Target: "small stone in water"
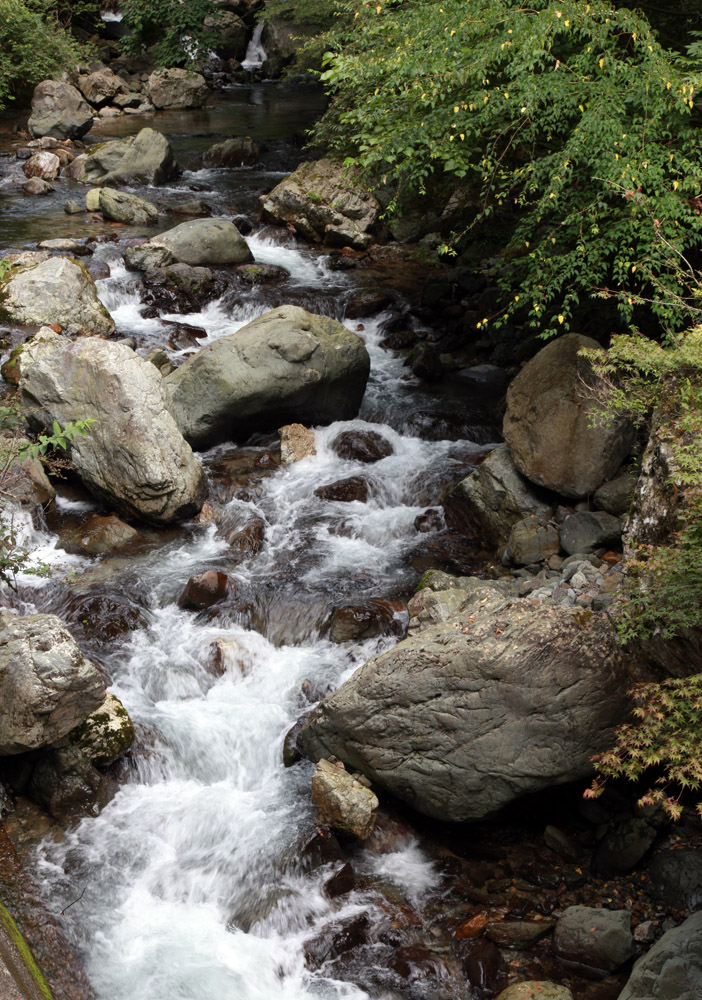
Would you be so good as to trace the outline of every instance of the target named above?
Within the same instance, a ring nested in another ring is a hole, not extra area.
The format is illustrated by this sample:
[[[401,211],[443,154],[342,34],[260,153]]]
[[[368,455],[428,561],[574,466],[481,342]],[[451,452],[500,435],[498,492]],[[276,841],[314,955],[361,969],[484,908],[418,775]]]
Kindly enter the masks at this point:
[[[376,431],[350,430],[341,432],[332,442],[331,446],[333,451],[342,459],[359,461],[367,464],[376,462],[392,454],[393,450],[392,445]]]
[[[320,499],[339,502],[367,502],[372,490],[372,483],[364,477],[359,476],[340,480],[328,485],[317,488],[313,493]]]
[[[347,862],[343,867],[324,883],[323,891],[326,896],[331,899],[337,898],[348,893],[354,889],[355,885],[355,878],[352,866]]]
[[[236,592],[236,583],[223,572],[215,570],[208,570],[198,576],[190,578],[178,601],[178,607],[199,610],[210,607],[227,597]]]

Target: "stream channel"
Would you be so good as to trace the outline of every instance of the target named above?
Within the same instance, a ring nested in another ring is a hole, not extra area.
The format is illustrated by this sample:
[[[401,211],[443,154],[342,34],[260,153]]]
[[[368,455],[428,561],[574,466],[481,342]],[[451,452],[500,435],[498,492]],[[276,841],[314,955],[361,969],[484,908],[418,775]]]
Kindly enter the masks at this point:
[[[140,278],[123,267],[123,240],[156,231],[119,227],[62,211],[68,198],[82,199],[85,189],[63,180],[56,195],[41,199],[15,193],[20,162],[5,157],[0,188],[4,249],[30,249],[46,238],[95,239],[92,260],[107,263],[111,275],[97,282],[100,296],[117,323],[117,336],[134,338],[142,355],[173,340],[171,321],[205,330],[201,345],[234,331],[272,307],[288,301],[344,321],[366,340],[373,368],[359,418],[315,430],[317,455],[286,467],[277,465],[277,435],[257,435],[243,444],[222,445],[200,455],[227,529],[260,517],[265,524],[265,545],[250,559],[232,552],[215,523],[162,531],[143,529],[143,542],[128,555],[88,559],[56,549],[58,533],[106,510],[74,483],[59,484],[56,508],[43,526],[25,522],[23,532],[36,560],[54,567],[51,580],[23,577],[14,604],[21,611],[50,611],[62,616],[85,651],[105,670],[138,729],[137,745],[119,770],[120,789],[99,815],[84,819],[61,838],[47,837],[35,847],[33,861],[53,911],[80,897],[65,913],[66,925],[100,1000],[296,1000],[370,995],[329,965],[315,969],[304,949],[328,924],[361,914],[378,923],[387,897],[419,910],[443,880],[439,869],[409,830],[383,852],[355,851],[356,889],[334,900],[321,890],[335,867],[310,868],[302,846],[316,834],[308,787],[313,765],[282,766],[283,738],[303,711],[397,637],[333,644],[323,628],[332,608],[379,598],[397,600],[410,596],[422,571],[437,562],[427,552],[443,531],[440,497],[478,461],[495,435],[482,398],[470,399],[471,379],[436,390],[421,388],[398,354],[381,346],[387,327],[408,309],[397,291],[392,310],[364,319],[345,319],[346,302],[358,291],[360,270],[338,268],[330,254],[258,223],[258,199],[303,158],[295,139],[321,110],[319,94],[257,83],[216,96],[210,108],[101,122],[88,141],[129,134],[148,124],[168,134],[185,172],[171,187],[134,190],[165,207],[185,198],[204,198],[215,215],[256,220],[247,239],[257,261],[286,268],[290,276],[280,283],[230,292],[198,314],[143,318]],[[369,466],[337,457],[330,444],[340,431],[371,426],[390,442],[393,453],[370,467],[374,488],[369,502],[329,502],[314,496],[316,487],[368,471]],[[238,581],[237,598],[200,614],[179,608],[176,602],[189,577],[211,568],[221,569]],[[262,168],[199,170],[204,149],[232,135],[248,135],[265,146]],[[414,525],[418,516],[432,506],[437,511],[426,532]],[[446,994],[434,979],[432,996],[457,996],[455,982]],[[178,224],[180,217],[161,214],[159,230]],[[175,363],[193,347],[167,348]],[[212,647],[220,639],[220,666],[212,669]],[[371,995],[390,996],[388,977]],[[372,947],[361,960],[366,974],[373,963]],[[394,976],[395,990],[410,988],[403,976]]]

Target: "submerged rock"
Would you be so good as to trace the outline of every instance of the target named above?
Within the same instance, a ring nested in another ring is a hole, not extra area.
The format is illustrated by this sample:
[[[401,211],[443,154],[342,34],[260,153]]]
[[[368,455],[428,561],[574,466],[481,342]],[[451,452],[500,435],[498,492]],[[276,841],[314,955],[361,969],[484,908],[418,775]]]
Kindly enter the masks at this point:
[[[634,428],[627,419],[619,418],[605,424],[597,421],[598,404],[587,392],[587,381],[593,378],[589,362],[578,354],[582,348],[598,349],[600,345],[590,338],[569,333],[547,345],[527,364],[512,382],[508,390],[503,432],[516,466],[530,481],[567,497],[580,498],[592,493],[616,473],[634,443]]]
[[[323,423],[352,418],[357,414],[364,392],[370,365],[368,353],[361,339],[335,320],[309,313],[297,306],[285,305],[266,313],[234,334],[223,337],[202,349],[164,380],[171,395],[173,414],[185,437],[198,448],[249,433],[253,429],[274,428],[293,420],[305,423]]]
[[[375,822],[375,814],[379,805],[377,797],[370,789],[350,775],[341,763],[334,763],[328,760],[320,760],[312,778],[311,788],[313,801],[316,807],[316,822],[364,839],[370,836]]]
[[[65,747],[51,749],[45,752],[34,766],[28,789],[30,797],[60,823],[66,823],[88,814],[95,814],[109,802],[118,787],[97,771],[89,760],[78,747],[70,745]]]
[[[347,246],[363,250],[372,243],[372,232],[380,216],[381,208],[377,200],[366,188],[361,180],[342,165],[329,159],[302,163],[294,173],[282,181],[262,200],[264,217],[270,221],[290,225],[303,237],[334,247]]]
[[[419,811],[442,820],[463,821],[484,818],[524,794],[589,776],[592,754],[611,745],[613,733],[628,705],[626,693],[636,677],[607,618],[558,606],[542,605],[507,597],[493,589],[442,622],[432,625],[368,662],[312,712],[297,741],[314,760],[334,754]]]
[[[24,347],[21,359],[22,401],[36,427],[50,426],[55,419],[62,425],[72,420],[94,419],[88,433],[77,436],[70,447],[73,466],[87,486],[120,513],[162,525],[191,517],[201,509],[208,489],[203,469],[182,437],[169,410],[169,400],[159,371],[126,345],[88,337],[72,343],[48,331],[42,333]]]
[[[63,737],[83,721],[102,703],[105,693],[104,681],[93,663],[83,656],[72,637],[58,617],[44,614],[22,616],[0,610],[0,755],[14,755],[49,744]]]
[[[33,266],[12,269],[0,283],[0,316],[12,322],[25,325],[42,325],[58,324],[70,332],[110,335],[115,329],[114,321],[99,300],[94,280],[82,265],[66,257],[52,257]]]
[[[208,168],[226,167],[230,168],[245,165],[252,165],[258,161],[260,153],[259,147],[248,137],[234,137],[211,146],[203,155],[203,165]]]
[[[91,129],[94,119],[93,110],[84,99],[79,90],[69,84],[45,79],[36,86],[32,100],[32,112],[28,124],[29,131],[33,137],[52,136],[58,139],[79,139]]]
[[[92,517],[84,524],[62,535],[56,546],[70,553],[92,556],[112,552],[132,546],[139,538],[139,532],[114,515]]]
[[[178,600],[178,605],[183,608],[198,610],[208,608],[236,592],[236,583],[223,572],[212,569],[194,577],[190,578]]]

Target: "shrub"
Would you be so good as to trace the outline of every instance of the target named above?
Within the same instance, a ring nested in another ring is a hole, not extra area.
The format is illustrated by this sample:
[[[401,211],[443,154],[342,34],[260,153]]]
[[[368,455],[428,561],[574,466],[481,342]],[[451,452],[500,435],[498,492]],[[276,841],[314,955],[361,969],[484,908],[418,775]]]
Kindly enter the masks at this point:
[[[123,39],[122,47],[129,54],[139,54],[143,48],[153,47],[153,55],[159,65],[169,67],[180,65],[192,66],[217,43],[216,27],[205,27],[206,19],[219,19],[221,9],[211,0],[125,0],[122,7],[124,21],[131,33]]]

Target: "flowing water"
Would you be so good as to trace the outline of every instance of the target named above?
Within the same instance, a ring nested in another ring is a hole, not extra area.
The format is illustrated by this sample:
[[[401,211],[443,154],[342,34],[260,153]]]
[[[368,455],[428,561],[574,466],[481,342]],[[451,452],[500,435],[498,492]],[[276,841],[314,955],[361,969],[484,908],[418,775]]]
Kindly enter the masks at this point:
[[[397,641],[391,637],[338,645],[327,640],[323,625],[335,605],[411,594],[428,545],[441,530],[440,506],[435,533],[420,533],[414,521],[480,458],[487,437],[483,426],[468,440],[416,434],[416,415],[455,409],[455,401],[421,393],[400,356],[380,346],[389,315],[346,322],[366,340],[373,369],[360,417],[315,430],[317,454],[291,466],[261,471],[259,460],[276,444],[270,435],[216,448],[200,456],[216,488],[237,468],[253,468],[245,489],[229,489],[223,521],[244,526],[255,516],[265,522],[265,546],[256,556],[240,560],[212,524],[146,535],[149,542],[131,556],[93,560],[57,551],[55,528],[84,519],[101,508],[86,495],[61,489],[54,524],[21,526],[39,559],[56,564],[59,577],[48,584],[31,577],[22,581],[23,608],[61,613],[104,669],[139,730],[139,747],[124,770],[121,788],[99,816],[84,819],[58,843],[48,840],[36,852],[40,876],[56,911],[83,893],[65,918],[101,1000],[263,1000],[366,996],[361,988],[305,963],[304,947],[329,923],[362,914],[377,919],[379,897],[368,886],[381,881],[416,906],[440,883],[439,874],[410,835],[383,855],[361,850],[353,865],[370,881],[339,899],[330,901],[321,889],[330,867],[312,870],[302,862],[302,846],[316,830],[308,792],[312,765],[282,766],[283,737],[311,701],[336,687],[369,657]],[[351,272],[333,271],[327,255],[260,228],[247,237],[257,261],[285,267],[289,277],[276,287],[223,298],[194,315],[143,318],[140,279],[124,269],[120,243],[102,242],[94,253],[112,268],[98,289],[122,336],[134,337],[142,354],[169,340],[164,318],[204,329],[203,345],[236,330],[278,302],[292,301],[343,320],[346,302],[358,287]],[[180,117],[172,134],[180,150],[189,154],[219,139],[232,124],[260,120],[263,141],[275,127],[260,109],[268,102],[278,120],[288,108],[287,138],[300,127],[300,96],[255,86],[241,89],[217,108]],[[179,198],[189,186],[204,187],[216,214],[245,210],[275,179],[275,171],[201,171],[194,162],[180,184],[158,198]],[[19,247],[52,235],[51,220],[60,220],[61,236],[101,232],[93,221],[62,218],[57,205],[20,200],[5,192],[10,242]],[[178,608],[177,599],[189,577],[213,566],[227,572],[239,582],[238,601],[200,615]],[[331,445],[339,431],[372,427],[392,445],[392,454],[371,466],[337,457]],[[96,595],[134,613],[134,628],[108,636],[80,631],[84,605]],[[361,473],[371,475],[375,489],[368,503],[323,501],[313,494],[318,486]],[[224,671],[212,672],[212,648],[219,641]],[[172,349],[175,361],[187,351]]]

